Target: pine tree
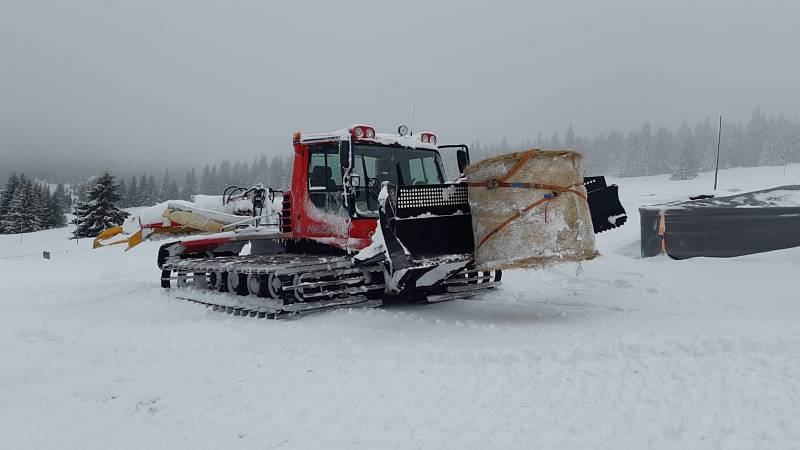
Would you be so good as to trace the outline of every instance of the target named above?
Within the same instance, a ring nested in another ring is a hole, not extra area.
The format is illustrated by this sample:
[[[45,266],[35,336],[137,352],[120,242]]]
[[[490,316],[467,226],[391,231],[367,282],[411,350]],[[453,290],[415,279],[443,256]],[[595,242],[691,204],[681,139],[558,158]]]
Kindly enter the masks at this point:
[[[70,195],[64,185],[65,184],[58,184],[56,190],[53,194],[54,199],[62,213],[70,209],[72,201]]]
[[[253,163],[251,167],[250,184],[262,183],[266,183],[266,179],[269,173],[269,164],[265,155],[262,154],[258,159],[258,161]]]
[[[128,207],[138,206],[142,203],[139,202],[140,192],[140,188],[136,176],[132,175],[127,187],[127,199],[125,203]]]
[[[565,134],[564,143],[564,147],[569,150],[575,150],[577,142],[575,134],[571,124]]]
[[[694,155],[697,160],[699,170],[709,170],[714,168],[716,156],[717,130],[708,116],[702,121],[697,123],[694,127],[693,133],[694,137]]]
[[[653,137],[653,147],[652,151],[653,165],[653,173],[672,173],[677,165],[677,158],[675,154],[675,146],[672,134],[666,127],[659,127]]]
[[[19,178],[16,174],[12,174],[7,181],[4,188],[0,194],[0,219],[6,215],[14,193],[17,188],[19,184]],[[2,230],[0,227],[0,233]]]
[[[754,166],[758,165],[759,161],[762,157],[769,132],[768,128],[769,126],[767,118],[760,108],[756,108],[753,112],[745,130],[748,151],[745,155],[744,161],[742,162],[744,166]]]
[[[34,199],[34,187],[32,182],[22,175],[21,175],[15,188],[5,213],[0,220],[0,225],[5,233],[13,233],[17,234],[35,231],[41,229],[41,223],[31,203]]]
[[[142,206],[150,206],[160,202],[159,201],[160,195],[158,186],[155,179],[154,175],[151,174],[147,179],[147,182],[145,188],[146,195],[145,200]]]
[[[117,190],[118,186],[113,176],[106,172],[95,180],[88,192],[88,199],[78,204],[75,211],[76,217],[73,223],[77,225],[72,238],[93,237],[105,229],[120,225],[128,214],[116,206],[120,199]]]
[[[167,169],[158,190],[158,201],[161,202],[169,200],[176,200],[181,197],[181,193],[174,179],[170,175]]]
[[[214,192],[214,182],[209,165],[205,165],[202,172],[201,176],[200,185],[200,192],[194,192],[201,194],[209,194]]]
[[[126,208],[132,206],[128,202],[129,197],[128,194],[128,188],[125,180],[120,177],[119,188],[118,190],[120,198],[120,207]]]
[[[562,145],[559,137],[557,132],[554,132],[547,146],[548,147],[552,149],[558,149],[562,148]],[[503,138],[503,142],[505,142],[505,138]]]
[[[80,199],[75,202],[72,210],[73,218],[69,223],[76,225],[76,229],[73,231],[72,238],[89,237],[94,237],[89,234],[79,230],[85,229],[88,225],[84,224],[84,218],[90,216],[91,210],[89,202]]]
[[[171,200],[175,200],[179,199],[180,195],[180,191],[175,180],[171,180],[165,189],[161,193],[163,201]]]
[[[220,165],[219,170],[217,174],[218,180],[218,187],[217,191],[222,192],[226,187],[236,183],[233,180],[230,161],[224,160]]]
[[[159,202],[160,196],[159,189],[154,176],[143,173],[140,177],[138,183],[138,192],[134,206],[151,206]]]
[[[148,185],[148,178],[146,174],[142,173],[139,179],[138,184],[138,188],[137,203],[133,206],[149,206],[153,204],[150,202],[151,196],[151,192]]]
[[[33,225],[34,229],[33,231],[36,231],[48,228],[49,216],[49,211],[48,209],[50,197],[51,197],[48,186],[42,183],[35,184],[31,183],[30,192],[30,196],[27,200],[31,213],[35,216],[35,221]]]
[[[674,180],[686,180],[695,178],[697,175],[699,164],[696,157],[694,139],[692,131],[685,122],[679,128],[677,135],[677,142],[679,146],[679,155],[676,168],[671,177]]]
[[[60,228],[66,226],[67,223],[65,214],[65,210],[62,203],[64,198],[63,189],[63,185],[58,185],[56,191],[49,197],[47,205],[47,215],[45,227],[48,228]]]
[[[280,156],[275,156],[272,160],[270,167],[269,185],[276,189],[283,189],[288,186],[284,183],[285,177],[284,178],[283,158]]]
[[[231,184],[235,184],[237,186],[241,186],[245,185],[246,181],[246,172],[243,168],[241,163],[237,160],[234,164],[231,170],[232,172],[231,176],[232,178]]]
[[[685,148],[679,157],[678,164],[674,173],[672,174],[671,179],[676,180],[686,180],[695,178],[697,175],[697,167],[698,165],[695,156],[690,148]]]
[[[623,175],[626,176],[633,176],[648,175],[652,174],[651,167],[653,156],[652,154],[653,140],[649,123],[645,123],[639,133],[631,133],[628,138],[628,154]]]
[[[87,180],[81,181],[76,185],[74,192],[75,201],[73,203],[82,201],[86,201],[88,196],[87,193],[89,188],[94,181],[94,177]]]
[[[210,176],[210,185],[207,194],[212,195],[216,194],[221,193],[222,189],[220,180],[218,174],[217,166],[213,165],[211,169]]]
[[[186,177],[183,188],[182,188],[180,197],[184,200],[190,200],[192,195],[198,194],[198,187],[197,180],[194,167],[189,171],[187,171]]]

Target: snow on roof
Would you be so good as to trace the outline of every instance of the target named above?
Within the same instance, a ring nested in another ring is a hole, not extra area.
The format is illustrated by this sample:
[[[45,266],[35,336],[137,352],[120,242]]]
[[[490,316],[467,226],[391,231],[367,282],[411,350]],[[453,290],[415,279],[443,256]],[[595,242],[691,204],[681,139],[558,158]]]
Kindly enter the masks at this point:
[[[381,145],[398,145],[408,148],[418,148],[436,150],[439,148],[434,144],[422,142],[419,138],[420,134],[409,136],[402,136],[398,134],[384,133],[376,133],[374,139],[363,138],[359,138],[358,141],[363,142],[374,142]],[[325,133],[301,133],[300,142],[305,143],[322,142],[336,140],[346,140],[350,138],[350,130],[356,126],[366,126],[359,124],[355,124],[345,128]]]
[[[794,185],[787,185],[754,191],[739,193],[727,196],[704,198],[696,200],[681,200],[653,205],[642,206],[639,210],[688,209],[707,207],[742,208],[785,207],[795,208],[800,207],[800,186]]]

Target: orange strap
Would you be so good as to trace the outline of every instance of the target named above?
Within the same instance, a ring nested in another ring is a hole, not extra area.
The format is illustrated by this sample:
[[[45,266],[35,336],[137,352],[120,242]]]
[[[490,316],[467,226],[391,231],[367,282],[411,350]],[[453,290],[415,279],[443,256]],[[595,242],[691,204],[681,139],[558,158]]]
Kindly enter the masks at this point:
[[[582,185],[582,183],[577,183],[571,186],[563,186],[535,183],[520,183],[498,182],[488,181],[486,182],[470,182],[466,184],[471,187],[479,187],[494,188],[498,187],[517,188],[535,189],[546,190],[562,193],[571,192],[587,201],[586,195],[572,188]]]
[[[665,216],[663,210],[660,214],[658,228],[658,234],[661,240],[661,253],[666,253],[665,225]]]
[[[552,200],[553,196],[549,198],[545,197],[533,203],[521,211],[517,211],[508,218],[502,223],[493,229],[488,233],[480,240],[476,249],[480,247],[489,239],[498,232],[500,231],[515,220],[522,216],[522,214],[526,213],[534,208]]]
[[[506,175],[497,181],[504,182],[509,179],[527,163],[538,151],[537,149],[530,149],[522,154],[520,158],[512,167],[506,174]]]

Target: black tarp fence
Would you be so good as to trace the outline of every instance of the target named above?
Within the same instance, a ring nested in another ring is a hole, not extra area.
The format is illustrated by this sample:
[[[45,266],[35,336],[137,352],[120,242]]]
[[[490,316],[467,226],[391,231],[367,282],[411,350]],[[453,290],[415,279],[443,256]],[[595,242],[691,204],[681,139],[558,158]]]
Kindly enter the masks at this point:
[[[715,257],[730,257],[800,246],[800,204],[795,200],[800,199],[800,186],[790,185],[723,197],[677,202],[639,207],[641,230],[641,257],[651,257],[662,253],[662,239],[665,253],[676,260],[700,256]]]

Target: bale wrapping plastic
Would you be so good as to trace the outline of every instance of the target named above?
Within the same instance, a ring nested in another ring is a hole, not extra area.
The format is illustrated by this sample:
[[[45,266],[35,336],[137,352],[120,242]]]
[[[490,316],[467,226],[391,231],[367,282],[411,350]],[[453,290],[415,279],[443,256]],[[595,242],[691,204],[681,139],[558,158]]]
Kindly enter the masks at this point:
[[[469,201],[472,217],[476,264],[478,269],[489,270],[538,267],[559,262],[588,260],[596,256],[592,223],[583,182],[580,153],[565,151],[530,150],[495,157],[472,164],[465,169],[469,185]]]

